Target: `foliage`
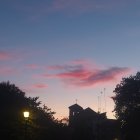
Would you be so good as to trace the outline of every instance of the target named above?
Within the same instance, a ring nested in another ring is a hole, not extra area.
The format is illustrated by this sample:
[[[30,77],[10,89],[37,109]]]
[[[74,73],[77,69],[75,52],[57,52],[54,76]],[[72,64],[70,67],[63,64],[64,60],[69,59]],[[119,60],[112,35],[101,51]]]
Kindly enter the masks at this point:
[[[40,103],[42,102],[38,101],[39,97],[26,97],[24,92],[22,91],[17,87],[13,84],[10,84],[10,82],[1,82],[0,85],[0,104],[1,108],[0,123],[0,132],[1,136],[4,136],[6,140],[7,139],[21,140],[25,139],[25,123],[27,124],[26,125],[28,140],[43,140],[48,139],[52,140],[57,139],[61,136],[62,138],[62,132],[65,128],[62,124],[62,123],[55,119],[53,116],[55,112],[52,112],[50,108],[48,108],[45,104],[42,108]],[[26,121],[23,116],[23,111],[24,111],[27,110],[30,112],[30,116],[27,122]]]
[[[131,130],[133,130],[137,127],[139,127],[140,121],[138,118],[138,115],[140,118],[140,72],[137,72],[136,75],[132,76],[132,75],[126,78],[122,78],[122,81],[116,87],[114,91],[115,95],[115,97],[113,97],[115,103],[115,107],[114,110],[116,114],[116,118],[121,121],[121,127],[122,131],[126,136],[124,137],[129,137],[125,139],[130,139],[130,137],[130,135],[128,135],[129,132],[134,132]],[[135,134],[135,133],[131,133],[131,135],[133,138],[131,136],[132,140],[134,137],[134,135],[138,138]],[[136,132],[136,130],[134,131]]]

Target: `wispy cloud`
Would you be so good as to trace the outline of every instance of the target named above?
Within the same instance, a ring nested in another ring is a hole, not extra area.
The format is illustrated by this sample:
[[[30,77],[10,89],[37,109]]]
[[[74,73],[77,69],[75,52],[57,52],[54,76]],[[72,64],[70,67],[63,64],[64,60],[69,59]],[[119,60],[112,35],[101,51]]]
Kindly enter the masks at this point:
[[[51,66],[56,69],[54,70],[59,70],[54,74],[49,74],[43,75],[46,77],[57,78],[61,80],[66,84],[81,87],[89,87],[102,84],[105,83],[112,82],[116,80],[125,74],[126,74],[131,71],[131,69],[126,67],[110,67],[108,68],[92,67],[93,66],[87,67],[83,64],[79,64],[77,65],[73,65],[55,66]]]
[[[39,83],[37,84],[33,84],[32,87],[36,89],[41,89],[48,88],[48,85],[46,84]]]
[[[2,76],[6,76],[13,75],[14,73],[14,75],[18,73],[17,69],[6,66],[1,66],[0,71],[0,75]]]
[[[8,52],[0,51],[0,61],[2,61],[9,60],[13,58],[13,55],[12,54]]]
[[[40,68],[39,65],[35,64],[29,64],[25,66],[27,67],[26,68],[33,70],[35,69],[39,69]]]
[[[91,86],[96,84],[105,83],[116,80],[125,74],[131,71],[130,70],[130,69],[126,67],[110,67],[112,68],[103,69],[99,69],[99,70],[98,72],[94,74],[94,73],[92,74],[87,78],[79,82],[78,84],[81,86],[85,85],[86,86]]]
[[[17,61],[21,61],[23,58],[23,56],[21,52],[17,50],[12,50],[8,49],[10,50],[2,49],[0,51],[0,62],[4,61],[2,62],[6,61],[10,61],[8,62],[14,61],[12,62]]]
[[[59,65],[55,65],[53,66],[48,66],[47,69],[50,70],[63,70],[66,66]]]
[[[22,89],[24,92],[33,94],[44,93],[44,89],[45,90],[45,92],[48,87],[48,85],[44,83],[39,83],[41,82],[37,83],[33,83],[35,84],[28,83],[28,85],[24,84],[23,86],[22,84]]]

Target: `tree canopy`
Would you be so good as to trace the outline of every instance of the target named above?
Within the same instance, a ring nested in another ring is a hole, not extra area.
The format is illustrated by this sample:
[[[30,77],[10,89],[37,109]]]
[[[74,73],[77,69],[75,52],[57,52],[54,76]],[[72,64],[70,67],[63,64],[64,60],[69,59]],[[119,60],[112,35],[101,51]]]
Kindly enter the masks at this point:
[[[25,124],[25,120],[23,116],[23,111],[27,110],[30,112],[30,116],[28,122],[28,140],[39,140],[50,139],[54,140],[59,138],[63,139],[62,134],[62,130],[65,130],[62,124],[57,120],[53,116],[55,112],[51,111],[52,110],[45,105],[42,107],[40,106],[41,102],[37,100],[40,98],[38,97],[26,97],[24,92],[14,85],[9,82],[1,82],[0,85],[0,104],[1,108],[0,121],[0,132],[1,136],[5,137],[5,139],[23,140],[24,139],[25,129],[24,130]]]
[[[138,73],[136,75],[125,78],[122,78],[122,80],[116,87],[114,91],[115,95],[114,100],[115,104],[115,108],[114,110],[116,114],[116,117],[119,119],[124,120],[131,112],[132,111],[138,108],[140,108],[140,72],[136,72]]]
[[[140,139],[139,135],[137,132],[140,123],[139,117],[140,115],[140,72],[137,72],[136,75],[132,75],[128,77],[124,78],[122,78],[122,81],[116,87],[114,91],[115,95],[115,97],[113,97],[115,103],[115,107],[114,109],[116,116],[117,119],[121,121],[121,127],[123,132],[126,136],[128,140],[131,139]]]

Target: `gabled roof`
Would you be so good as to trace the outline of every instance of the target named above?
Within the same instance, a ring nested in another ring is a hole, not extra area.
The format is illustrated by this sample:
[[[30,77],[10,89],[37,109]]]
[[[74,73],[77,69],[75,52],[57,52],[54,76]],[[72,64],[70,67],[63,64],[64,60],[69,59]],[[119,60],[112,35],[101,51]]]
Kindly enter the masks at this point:
[[[83,110],[83,109],[80,105],[76,104],[69,106],[69,109],[76,110]]]
[[[90,112],[98,114],[95,112],[95,111],[88,107],[88,108],[85,109],[86,112]]]
[[[95,112],[95,111],[88,107],[89,108],[87,108],[84,110],[83,110],[81,115],[88,116],[99,116],[99,114]]]

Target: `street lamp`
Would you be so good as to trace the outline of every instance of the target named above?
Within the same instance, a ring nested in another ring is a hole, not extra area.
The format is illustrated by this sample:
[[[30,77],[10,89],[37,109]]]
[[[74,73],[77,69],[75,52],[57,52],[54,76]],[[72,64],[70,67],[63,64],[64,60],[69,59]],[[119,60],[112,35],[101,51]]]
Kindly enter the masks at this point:
[[[27,118],[28,120],[29,114],[29,113],[30,112],[26,111],[24,112],[23,113],[23,114],[26,120]]]
[[[27,123],[29,116],[29,111],[25,111],[24,110],[23,115],[25,119],[25,140],[26,140],[27,136]]]

